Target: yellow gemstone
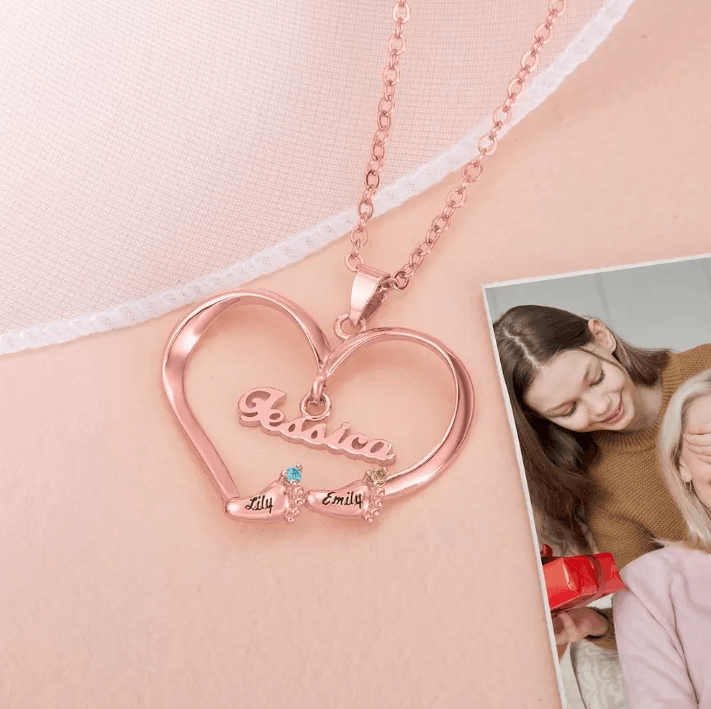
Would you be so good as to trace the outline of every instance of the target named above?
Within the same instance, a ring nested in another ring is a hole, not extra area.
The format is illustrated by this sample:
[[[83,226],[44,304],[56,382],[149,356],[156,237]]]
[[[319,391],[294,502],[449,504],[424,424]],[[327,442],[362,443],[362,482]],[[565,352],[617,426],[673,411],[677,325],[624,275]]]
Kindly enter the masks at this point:
[[[375,469],[367,471],[367,475],[372,482],[377,485],[381,485],[385,483],[387,479],[387,469],[382,467]]]

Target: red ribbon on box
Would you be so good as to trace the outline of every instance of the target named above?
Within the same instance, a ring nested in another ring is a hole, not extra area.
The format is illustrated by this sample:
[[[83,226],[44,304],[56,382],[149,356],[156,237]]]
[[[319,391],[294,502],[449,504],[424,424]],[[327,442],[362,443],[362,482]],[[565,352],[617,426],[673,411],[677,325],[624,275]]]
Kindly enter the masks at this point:
[[[625,589],[612,554],[606,553],[582,556],[555,557],[550,546],[544,544],[541,550],[541,558],[550,609],[554,613],[586,606],[593,601]]]

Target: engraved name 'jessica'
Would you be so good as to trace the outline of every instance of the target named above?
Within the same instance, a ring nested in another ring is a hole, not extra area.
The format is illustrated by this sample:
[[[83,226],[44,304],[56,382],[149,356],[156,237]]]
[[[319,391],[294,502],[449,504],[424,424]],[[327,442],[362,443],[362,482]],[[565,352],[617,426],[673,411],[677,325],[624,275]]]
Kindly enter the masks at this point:
[[[279,435],[291,442],[304,444],[317,449],[325,449],[334,454],[342,454],[348,457],[375,463],[390,464],[397,458],[389,442],[382,439],[369,440],[364,434],[350,432],[350,424],[344,423],[328,435],[325,422],[315,423],[302,416],[287,422],[285,414],[276,407],[286,396],[285,392],[272,388],[264,387],[250,390],[241,397],[238,403],[241,422],[247,426],[260,426],[267,433]]]
[[[336,491],[329,491],[322,501],[322,505],[342,505],[346,506],[355,505],[362,509],[363,495],[362,493],[350,491],[345,495],[338,495]]]

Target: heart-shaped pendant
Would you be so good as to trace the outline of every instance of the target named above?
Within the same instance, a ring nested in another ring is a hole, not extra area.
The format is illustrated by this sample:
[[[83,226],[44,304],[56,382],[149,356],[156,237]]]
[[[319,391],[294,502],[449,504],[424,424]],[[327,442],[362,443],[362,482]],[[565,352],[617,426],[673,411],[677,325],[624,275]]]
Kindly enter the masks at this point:
[[[219,295],[200,304],[175,327],[168,340],[163,358],[162,377],[168,401],[181,427],[202,461],[223,501],[224,512],[232,518],[248,521],[294,521],[303,507],[325,515],[371,521],[380,513],[383,500],[414,492],[443,472],[461,449],[473,419],[474,393],[471,379],[462,362],[442,342],[416,331],[402,328],[378,328],[347,337],[333,349],[320,327],[301,307],[277,294],[265,291],[240,289]],[[328,380],[340,366],[364,347],[395,340],[415,343],[436,353],[448,367],[455,385],[455,402],[451,419],[441,439],[426,456],[406,469],[391,474],[382,466],[366,472],[362,479],[337,489],[305,491],[300,485],[301,469],[297,466],[282,472],[276,480],[255,496],[240,497],[233,479],[215,447],[192,413],[185,394],[186,367],[191,354],[204,332],[225,309],[242,305],[261,305],[281,312],[302,330],[316,361],[317,371],[311,391],[301,401],[301,418],[284,422],[285,415],[275,407],[284,396],[284,392],[266,387],[250,390],[239,400],[240,420],[244,425],[259,426],[268,433],[277,434],[288,440],[375,463],[395,462],[390,443],[381,439],[368,439],[362,434],[352,434],[346,422],[330,434],[323,423],[330,413],[330,400],[324,390]],[[322,410],[314,413],[312,405],[321,406]]]

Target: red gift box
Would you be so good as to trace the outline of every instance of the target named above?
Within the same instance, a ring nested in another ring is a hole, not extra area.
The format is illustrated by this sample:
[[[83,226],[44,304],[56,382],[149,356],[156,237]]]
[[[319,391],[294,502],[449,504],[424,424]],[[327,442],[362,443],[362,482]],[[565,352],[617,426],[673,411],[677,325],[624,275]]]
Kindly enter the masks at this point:
[[[625,589],[612,555],[608,553],[581,556],[555,557],[549,545],[542,545],[541,558],[550,609],[554,612],[584,607],[593,601]]]

